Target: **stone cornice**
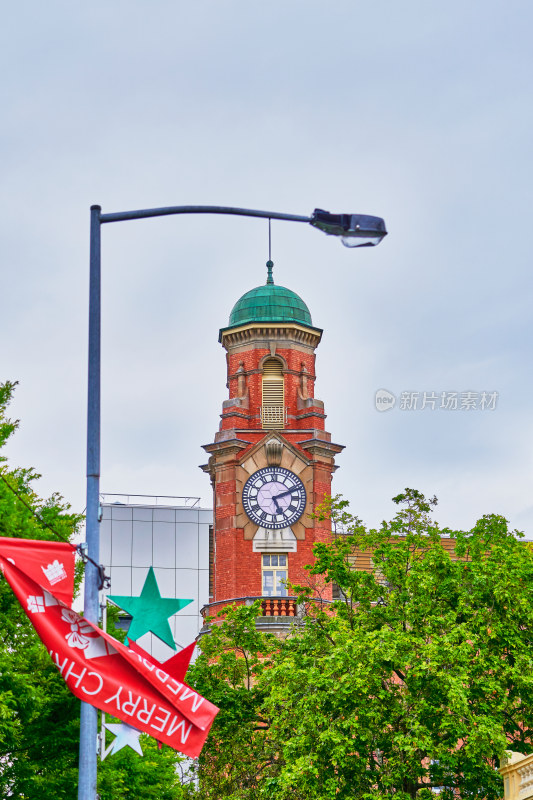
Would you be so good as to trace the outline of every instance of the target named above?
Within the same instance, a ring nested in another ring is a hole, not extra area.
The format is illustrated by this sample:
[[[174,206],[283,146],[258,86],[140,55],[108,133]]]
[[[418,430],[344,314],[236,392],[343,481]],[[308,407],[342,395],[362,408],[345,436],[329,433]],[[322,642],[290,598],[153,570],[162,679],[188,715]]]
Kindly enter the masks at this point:
[[[284,340],[306,345],[313,349],[319,344],[323,330],[294,323],[285,323],[265,322],[249,324],[241,326],[220,329],[219,342],[227,349],[241,345],[249,345],[255,343],[269,343],[275,340],[280,341]]]
[[[242,450],[249,446],[250,443],[236,438],[230,438],[201,446],[208,454],[221,454],[225,456],[236,455]]]
[[[259,417],[259,413],[253,414],[248,414],[240,412],[237,410],[228,410],[224,409],[222,414],[220,416],[225,420],[230,418],[234,418],[234,422],[246,420],[253,420]]]
[[[311,439],[305,440],[298,443],[301,448],[316,456],[319,456],[328,458],[332,458],[337,454],[341,453],[345,446],[315,438]]]
[[[257,429],[257,432],[263,434],[259,440],[254,443],[250,442],[250,450],[246,454],[246,458],[253,457],[256,453],[264,448],[269,439],[279,439],[283,444],[283,446],[297,458],[307,465],[311,464],[313,460],[306,458],[305,454],[300,451],[298,442],[294,443],[289,440],[283,435],[285,431],[281,430],[276,430],[266,431]],[[250,431],[243,431],[244,434]]]
[[[282,368],[282,375],[293,375],[298,377],[302,375],[301,370],[297,370],[286,368]],[[245,370],[244,373],[247,376],[258,374],[263,374],[263,368],[261,367]],[[240,373],[236,372],[228,375],[228,380],[233,380],[238,379]],[[316,375],[307,372],[307,378],[311,381],[316,381]]]
[[[326,419],[327,415],[321,411],[318,410],[314,411],[310,411],[294,415],[289,415],[289,420],[290,418],[298,420],[313,417],[324,419]]]

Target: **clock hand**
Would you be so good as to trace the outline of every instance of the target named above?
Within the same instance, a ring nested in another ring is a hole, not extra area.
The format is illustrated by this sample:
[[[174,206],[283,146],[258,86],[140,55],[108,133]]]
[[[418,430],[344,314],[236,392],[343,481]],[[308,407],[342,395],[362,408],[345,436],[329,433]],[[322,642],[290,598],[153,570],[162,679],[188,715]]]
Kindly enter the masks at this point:
[[[282,513],[282,509],[280,507],[278,502],[277,501],[277,497],[273,497],[272,499],[274,503],[276,509],[276,513],[278,514]]]
[[[288,495],[291,495],[294,491],[298,491],[298,487],[293,487],[293,488],[286,491],[271,498],[275,501],[279,499]]]

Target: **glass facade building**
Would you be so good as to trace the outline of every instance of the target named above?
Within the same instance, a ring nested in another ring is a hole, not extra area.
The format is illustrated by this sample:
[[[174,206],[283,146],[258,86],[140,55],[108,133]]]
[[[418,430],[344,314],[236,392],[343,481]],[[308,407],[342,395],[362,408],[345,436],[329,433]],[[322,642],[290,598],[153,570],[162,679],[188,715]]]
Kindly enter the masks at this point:
[[[190,598],[192,602],[169,620],[178,650],[192,642],[202,626],[200,610],[209,600],[209,545],[213,516],[212,510],[199,507],[199,498],[135,496],[106,494],[101,496],[100,559],[111,579],[111,587],[106,594],[133,596],[140,595],[150,566],[153,566],[161,597]],[[174,652],[152,634],[146,634],[138,640],[140,645],[159,660],[166,660]]]

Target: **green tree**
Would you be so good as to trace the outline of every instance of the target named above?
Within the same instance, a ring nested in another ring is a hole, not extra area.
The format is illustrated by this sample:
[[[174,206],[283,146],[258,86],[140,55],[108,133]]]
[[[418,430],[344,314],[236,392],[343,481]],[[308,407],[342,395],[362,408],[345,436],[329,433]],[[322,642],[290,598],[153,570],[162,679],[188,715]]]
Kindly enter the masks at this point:
[[[76,800],[78,780],[79,700],[70,693],[6,581],[0,578],[0,796],[17,800]],[[67,541],[75,535],[83,516],[69,513],[69,507],[57,493],[43,501],[32,488],[39,475],[32,469],[9,468],[5,457],[0,455],[0,536]],[[173,800],[183,797],[186,791],[180,784],[176,770],[180,760],[179,755],[165,745],[160,752],[154,739],[142,736],[143,758],[127,748],[105,760],[98,768],[100,800],[121,800],[125,798],[144,798],[156,800]],[[8,382],[0,386],[0,449],[17,429],[18,422],[7,419],[6,412],[15,384]],[[111,611],[109,630],[116,637],[122,633],[114,628]]]
[[[315,604],[307,587],[297,587],[306,612],[287,638],[275,642],[254,632],[254,609],[236,609],[202,641],[205,653],[195,666],[195,680],[212,693],[220,681],[217,701],[222,708],[200,760],[200,796],[214,797],[210,787],[218,781],[218,797],[308,800],[363,798],[370,800],[393,795],[400,800],[432,797],[494,798],[502,796],[502,783],[496,768],[505,749],[532,752],[533,716],[533,658],[531,649],[533,610],[533,553],[499,515],[484,515],[469,532],[441,530],[430,515],[435,502],[410,489],[393,499],[400,508],[392,521],[370,530],[348,513],[345,501],[334,500],[317,510],[321,517],[330,517],[338,534],[332,543],[315,545],[315,562],[309,573],[338,585],[342,599],[332,604]],[[372,572],[353,570],[353,554],[371,551]],[[450,554],[441,543],[442,535],[455,539],[455,554]]]
[[[79,703],[68,691],[6,581],[0,579],[0,793],[2,797],[25,798],[55,798],[69,800],[75,796],[72,788],[77,786]],[[57,493],[47,500],[41,500],[33,489],[33,484],[40,476],[32,469],[8,469],[5,456],[0,456],[0,536],[67,541],[74,535],[82,519],[80,515],[68,513],[68,507]],[[15,385],[11,383],[0,385],[0,447],[4,446],[19,424],[7,418],[5,413]]]
[[[266,698],[261,679],[267,666],[272,664],[279,643],[275,636],[258,632],[255,623],[260,613],[258,602],[250,606],[236,606],[228,610],[225,619],[213,624],[209,635],[200,639],[201,654],[188,673],[188,681],[202,694],[221,709],[215,720],[198,762],[200,797],[212,800],[220,798],[253,798],[261,796],[259,788],[265,774],[271,774],[278,757],[272,749],[275,744],[269,734],[267,716],[263,713]]]

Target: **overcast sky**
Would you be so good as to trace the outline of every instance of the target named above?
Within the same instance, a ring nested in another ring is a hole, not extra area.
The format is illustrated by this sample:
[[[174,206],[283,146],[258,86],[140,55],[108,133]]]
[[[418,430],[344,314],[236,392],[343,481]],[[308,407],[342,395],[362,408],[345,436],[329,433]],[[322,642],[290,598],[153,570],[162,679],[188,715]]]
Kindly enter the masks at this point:
[[[345,445],[333,487],[351,500],[352,510],[372,525],[393,514],[390,498],[408,485],[439,497],[438,517],[443,524],[466,529],[483,513],[498,512],[533,539],[532,460],[532,290],[531,265],[533,4],[528,0],[360,1],[287,0],[255,3],[250,0],[43,2],[33,0],[5,5],[0,33],[2,70],[2,203],[1,378],[20,381],[12,411],[22,424],[7,452],[14,465],[33,466],[44,475],[37,488],[44,496],[59,490],[78,512],[85,507],[87,314],[90,204],[101,203],[104,212],[179,204],[222,204],[309,215],[315,207],[384,216],[390,233],[378,248],[352,251],[308,226],[279,222],[272,225],[274,279],[302,295],[324,336],[318,349],[316,394],[325,404],[332,440]],[[208,459],[201,446],[213,440],[225,394],[225,354],[216,339],[241,294],[266,280],[267,223],[252,219],[188,216],[106,225],[103,231],[102,491],[201,496],[205,506],[211,502],[209,480],[197,467]],[[442,392],[471,392],[476,409],[439,409]],[[374,393],[381,388],[396,395],[395,408],[377,412]],[[480,408],[482,393],[498,393],[495,407]],[[403,397],[418,408],[401,408]],[[432,410],[429,392],[440,397]]]

